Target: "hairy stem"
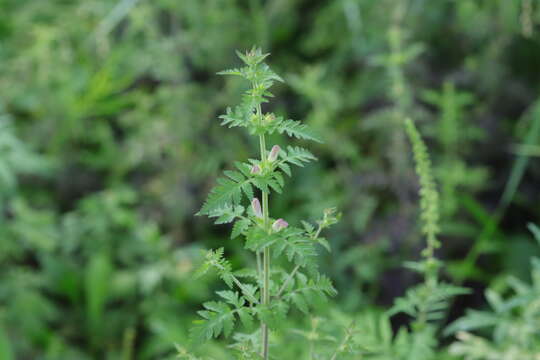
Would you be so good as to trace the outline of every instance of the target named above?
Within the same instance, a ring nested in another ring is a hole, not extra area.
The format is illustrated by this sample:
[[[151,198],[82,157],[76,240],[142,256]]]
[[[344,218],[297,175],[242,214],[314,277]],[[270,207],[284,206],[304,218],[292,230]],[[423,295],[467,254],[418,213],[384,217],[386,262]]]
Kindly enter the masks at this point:
[[[279,298],[287,286],[293,278],[297,271],[299,270],[300,266],[301,265],[297,265],[289,275],[282,285],[278,292],[276,296],[276,298]]]
[[[338,355],[343,351],[351,336],[350,328],[349,330],[348,328],[345,336],[343,340],[335,351],[330,360],[336,360]]]
[[[270,286],[270,254],[269,247],[266,247],[263,251],[263,282],[262,301],[263,305],[269,305],[270,301],[269,284]],[[269,359],[269,346],[268,327],[266,323],[261,323],[261,334],[262,338],[261,353],[261,357],[265,360]],[[269,193],[263,191],[262,198],[263,222],[265,229],[268,229],[269,225],[269,208],[268,203]],[[260,143],[261,161],[264,161],[266,157],[266,149],[265,138],[264,134],[259,136]],[[257,114],[260,120],[262,120],[262,113],[260,103],[257,107]]]

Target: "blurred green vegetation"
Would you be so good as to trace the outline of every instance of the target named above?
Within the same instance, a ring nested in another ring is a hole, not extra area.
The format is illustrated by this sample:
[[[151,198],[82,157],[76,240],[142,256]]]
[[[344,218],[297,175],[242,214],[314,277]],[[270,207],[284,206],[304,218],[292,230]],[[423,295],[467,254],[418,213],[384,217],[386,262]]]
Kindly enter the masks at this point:
[[[403,260],[416,260],[423,245],[419,232],[417,186],[410,149],[401,125],[405,115],[414,119],[427,141],[441,194],[442,246],[437,256],[448,263],[444,278],[471,287],[474,293],[459,298],[449,313],[448,322],[464,314],[464,308],[504,310],[482,295],[487,287],[498,289],[507,298],[506,277],[529,283],[531,255],[540,253],[526,225],[540,222],[540,173],[540,4],[535,0],[151,0],[0,0],[0,200],[0,359],[174,359],[176,343],[183,343],[200,302],[207,300],[219,284],[214,278],[193,279],[193,272],[204,248],[223,246],[237,264],[250,262],[241,243],[228,241],[227,226],[215,227],[206,219],[194,216],[220,169],[253,155],[257,146],[247,134],[220,127],[216,117],[237,100],[244,89],[242,81],[214,76],[217,71],[238,65],[234,51],[256,45],[271,53],[270,64],[287,82],[276,87],[272,111],[303,120],[323,135],[325,143],[310,148],[321,161],[298,171],[283,194],[272,199],[272,209],[292,220],[317,217],[324,208],[338,206],[344,218],[327,236],[335,250],[321,259],[321,269],[332,278],[340,294],[334,301],[319,306],[325,333],[337,336],[352,317],[370,320],[419,279],[402,267]],[[308,344],[321,320],[291,316],[276,344],[295,338]],[[217,341],[198,349],[217,359],[228,359]],[[454,356],[466,354],[475,341],[465,335],[452,349]],[[289,344],[281,358],[310,358],[304,348]],[[517,285],[518,292],[539,295],[538,283],[530,289]],[[392,318],[394,327],[408,320]],[[278,135],[270,143],[284,144]]]

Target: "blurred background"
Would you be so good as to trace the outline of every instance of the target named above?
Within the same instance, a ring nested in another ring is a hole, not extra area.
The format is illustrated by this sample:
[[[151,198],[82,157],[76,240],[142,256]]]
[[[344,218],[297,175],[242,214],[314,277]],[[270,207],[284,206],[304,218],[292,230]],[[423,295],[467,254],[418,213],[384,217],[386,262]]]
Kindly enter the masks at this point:
[[[441,196],[442,228],[440,257],[446,261],[445,279],[474,289],[453,304],[450,319],[463,315],[463,307],[485,307],[484,288],[510,274],[526,280],[530,255],[540,253],[527,229],[527,222],[538,222],[540,211],[540,4],[535,0],[114,0],[0,0],[0,217],[0,359],[173,359],[175,343],[183,343],[201,302],[210,300],[223,285],[213,276],[193,280],[192,274],[204,249],[224,246],[235,267],[251,262],[240,241],[229,241],[227,225],[213,226],[208,219],[194,216],[220,171],[256,153],[257,141],[241,130],[221,128],[217,119],[227,105],[237,104],[246,85],[239,79],[216,76],[215,72],[241,65],[234,51],[258,46],[271,54],[267,63],[287,81],[274,87],[275,99],[266,109],[307,123],[323,135],[325,144],[306,144],[320,161],[296,171],[282,195],[271,198],[272,212],[286,215],[289,222],[318,218],[325,207],[337,206],[343,214],[342,221],[327,234],[334,252],[321,255],[321,271],[331,276],[340,294],[321,310],[348,313],[387,307],[419,278],[402,267],[403,260],[417,260],[424,241],[419,235],[417,185],[409,145],[401,126],[404,116],[414,118],[428,145]],[[295,313],[290,321],[302,329],[307,322]],[[287,141],[278,135],[269,142],[285,145]]]

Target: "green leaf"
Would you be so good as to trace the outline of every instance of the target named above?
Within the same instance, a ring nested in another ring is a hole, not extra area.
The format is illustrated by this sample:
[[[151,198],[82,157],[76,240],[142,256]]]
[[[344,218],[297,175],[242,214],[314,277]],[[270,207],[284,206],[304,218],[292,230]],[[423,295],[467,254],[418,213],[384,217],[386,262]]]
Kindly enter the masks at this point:
[[[233,68],[235,69],[230,69],[217,72],[218,75],[233,75],[245,77],[245,68]]]
[[[216,292],[219,296],[223,298],[228,303],[232,305],[236,308],[241,308],[245,303],[245,299],[238,294],[238,292],[236,292],[228,290],[223,290],[225,291],[220,291]]]
[[[304,228],[308,234],[309,234],[313,233],[314,229],[314,226],[308,222],[302,220],[301,222]]]
[[[243,307],[245,308],[238,309],[237,313],[243,325],[247,328],[252,328],[253,326],[254,320],[252,315],[250,311],[250,309]]]
[[[255,47],[253,47],[250,51],[246,51],[246,53],[244,54],[237,50],[235,51],[237,55],[246,65],[251,66],[256,65],[262,62],[266,57],[270,55],[269,53],[262,53],[262,49]]]
[[[241,219],[236,221],[233,227],[231,234],[231,239],[234,239],[245,232],[249,227],[251,223],[250,219],[244,218],[246,219]]]
[[[322,141],[314,131],[310,129],[307,125],[295,120],[285,120],[280,123],[277,129],[277,131],[281,134],[285,132],[288,136],[293,137],[300,139],[312,140],[317,142],[322,143]]]
[[[329,296],[334,296],[338,293],[333,286],[329,278],[316,273],[315,277],[308,280],[304,277],[298,277],[299,283],[298,281],[297,287],[285,293],[282,297],[284,301],[293,302],[302,311],[307,310],[307,305],[314,303],[315,298],[323,299]]]
[[[289,165],[283,162],[282,162],[278,164],[278,167],[286,174],[290,177],[292,175],[291,170]]]
[[[233,221],[242,215],[244,211],[244,206],[238,205],[233,207],[229,205],[225,205],[225,206],[221,208],[215,209],[209,212],[208,216],[211,218],[217,218],[214,224],[222,224],[229,223]]]
[[[286,319],[287,314],[289,310],[289,305],[284,301],[275,300],[271,304],[267,305],[258,305],[255,310],[260,320],[266,324],[271,328],[276,328],[280,326]]]
[[[465,316],[455,321],[446,328],[444,332],[447,335],[452,334],[459,331],[464,331],[475,330],[481,328],[493,326],[497,324],[500,319],[498,315],[494,313],[490,313],[481,311],[472,310],[468,310]]]
[[[196,215],[208,215],[221,208],[226,208],[227,206],[238,205],[242,198],[242,192],[251,200],[253,193],[250,179],[246,177],[241,173],[236,171],[226,171],[225,174],[228,178],[219,178],[217,181],[218,185],[212,189],[206,201],[201,209]]]
[[[218,116],[222,119],[221,126],[228,126],[229,128],[236,127],[245,127],[249,125],[249,116],[251,112],[244,106],[236,106],[233,111],[229,106],[226,110],[226,114]]]
[[[280,154],[281,158],[280,165],[286,163],[290,163],[298,166],[303,167],[305,162],[306,163],[317,159],[313,154],[304,148],[288,146],[286,151],[282,151]],[[285,172],[289,175],[291,173]]]
[[[307,314],[309,310],[308,305],[306,301],[301,293],[292,293],[290,297],[290,298],[292,302],[299,310],[305,314]]]
[[[331,252],[331,247],[329,243],[325,238],[320,237],[315,240],[329,252]]]
[[[205,261],[202,265],[197,271],[196,276],[201,276],[205,274],[212,268],[216,269],[221,279],[232,289],[233,283],[233,277],[231,268],[231,264],[225,259],[223,257],[224,251],[223,247],[215,250],[210,250],[206,253],[205,257]]]
[[[284,185],[284,180],[283,175],[279,172],[275,171],[277,172],[273,172],[272,175],[274,178],[278,183],[280,188],[282,188]]]
[[[280,233],[281,238],[274,247],[274,257],[277,257],[284,253],[286,254],[288,260],[303,267],[307,267],[312,270],[316,268],[317,265],[316,260],[317,253],[315,247],[315,243],[309,238],[305,236],[303,230],[293,227],[289,227]]]
[[[194,341],[206,341],[211,339],[212,337],[217,338],[222,332],[227,338],[233,330],[236,319],[233,312],[228,305],[222,302],[211,301],[203,304],[203,306],[206,310],[198,311],[198,314],[204,319],[194,321],[195,326],[191,330],[191,336]]]
[[[245,248],[254,251],[260,251],[269,246],[273,244],[280,239],[280,233],[275,233],[269,234],[265,231],[259,227],[253,227],[246,233],[246,239]]]

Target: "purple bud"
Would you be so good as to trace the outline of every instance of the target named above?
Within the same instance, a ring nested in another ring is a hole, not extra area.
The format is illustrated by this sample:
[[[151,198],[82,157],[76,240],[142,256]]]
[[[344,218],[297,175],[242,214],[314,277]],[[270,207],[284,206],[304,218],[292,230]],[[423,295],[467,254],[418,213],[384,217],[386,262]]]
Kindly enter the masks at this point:
[[[260,174],[261,170],[259,166],[257,165],[253,165],[251,169],[251,174],[257,175],[255,174]]]
[[[288,227],[288,223],[284,220],[280,218],[281,219],[278,219],[273,223],[272,228],[275,232],[277,232],[287,227]]]
[[[268,156],[268,160],[272,162],[276,160],[281,149],[280,148],[278,145],[274,145],[271,150]]]
[[[257,198],[253,198],[251,205],[252,205],[252,209],[256,217],[261,218],[263,218],[262,210],[261,209],[261,205],[258,199]]]

